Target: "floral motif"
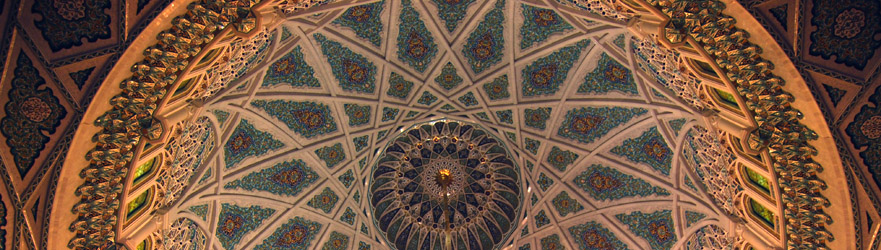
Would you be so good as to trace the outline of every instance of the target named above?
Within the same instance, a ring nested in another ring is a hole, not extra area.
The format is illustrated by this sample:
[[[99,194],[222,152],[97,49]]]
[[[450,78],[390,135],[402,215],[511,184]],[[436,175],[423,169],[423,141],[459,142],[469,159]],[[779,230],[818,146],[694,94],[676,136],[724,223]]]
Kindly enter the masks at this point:
[[[628,249],[627,245],[616,238],[612,232],[597,222],[589,221],[589,222],[571,227],[568,229],[577,244],[579,245],[580,249],[589,250],[623,249]]]
[[[336,143],[331,146],[325,146],[315,150],[316,155],[322,160],[325,161],[327,167],[332,168],[346,159],[346,156],[341,143]]]
[[[432,94],[427,91],[424,91],[422,95],[417,101],[417,103],[427,106],[429,106],[439,99],[438,98]]]
[[[344,213],[341,215],[340,220],[350,225],[354,225],[355,219],[356,214],[353,212],[351,208],[347,207]]]
[[[368,105],[344,104],[344,108],[345,112],[349,119],[349,125],[354,126],[363,125],[368,123],[371,116],[371,107]]]
[[[544,250],[563,250],[566,248],[565,247],[560,241],[559,235],[556,234],[552,234],[552,235],[545,237],[540,240],[540,243],[542,247],[541,249]]]
[[[539,8],[524,4],[521,5],[524,21],[520,29],[520,36],[521,40],[520,45],[520,49],[525,49],[530,47],[535,44],[543,42],[555,33],[562,33],[574,29],[571,25],[560,17],[557,13],[549,9]]]
[[[562,150],[556,146],[553,146],[550,151],[546,159],[549,164],[559,170],[563,172],[566,170],[567,166],[573,164],[578,157],[578,154],[572,152],[567,150]]]
[[[619,125],[627,122],[634,117],[647,113],[647,109],[637,108],[607,107],[583,107],[573,109],[568,111],[562,124],[557,133],[560,136],[567,138],[576,140],[582,143],[591,143],[596,139],[604,135]]]
[[[244,235],[258,227],[266,219],[270,216],[275,213],[275,210],[270,208],[263,208],[259,206],[242,207],[235,205],[223,203],[217,224],[216,235],[218,240],[224,249],[231,250],[241,241]]]
[[[224,147],[224,159],[227,169],[231,168],[246,158],[253,156],[259,156],[276,149],[281,148],[284,144],[272,138],[273,137],[270,133],[257,130],[246,120],[242,119],[228,140]]]
[[[845,131],[850,138],[851,143],[853,144],[854,148],[861,149],[865,148],[859,155],[871,174],[876,183],[881,184],[881,87],[878,87],[873,95],[869,97],[868,102],[873,105],[865,105],[861,107],[859,112],[848,125]]]
[[[632,161],[645,163],[664,174],[668,176],[672,165],[673,153],[661,135],[658,131],[657,127],[652,127],[637,138],[628,139],[624,141],[623,145],[617,146],[610,151],[615,154],[626,157]]]
[[[547,56],[540,58],[522,70],[522,79],[523,77],[522,90],[523,96],[527,97],[545,95],[551,95],[556,93],[566,78],[570,69],[574,63],[580,56],[581,52],[590,44],[589,40],[581,40],[575,44],[563,48]]]
[[[705,218],[706,216],[707,215],[697,212],[689,211],[685,211],[686,227],[690,227],[695,223]]]
[[[478,105],[478,102],[473,93],[474,92],[469,92],[464,95],[460,96],[458,99],[465,107],[469,107]]]
[[[418,12],[411,6],[411,0],[402,0],[402,8],[400,16],[399,32],[397,40],[398,49],[397,54],[398,58],[419,72],[424,72],[435,56],[438,50],[433,37],[421,19]]]
[[[353,138],[353,143],[355,147],[355,151],[360,151],[368,146],[369,136],[370,135],[366,135],[362,136]]]
[[[438,13],[439,17],[444,21],[444,24],[448,32],[452,33],[456,29],[458,25],[465,16],[467,9],[475,0],[432,0],[436,5],[438,9]]]
[[[381,121],[383,122],[392,121],[396,119],[398,114],[400,110],[395,108],[384,107],[383,110]]]
[[[449,63],[445,64],[440,75],[433,79],[439,86],[448,91],[453,89],[463,82],[463,79],[459,76],[455,67],[452,63],[448,62]]]
[[[687,121],[685,118],[678,118],[680,119],[676,119],[668,121],[668,123],[670,127],[678,136],[684,125]]]
[[[287,249],[303,250],[308,249],[312,242],[318,234],[323,224],[299,217],[295,217],[281,226],[267,238],[263,240],[262,244],[256,246],[255,250],[264,250]]]
[[[491,66],[501,61],[504,50],[504,37],[503,33],[504,23],[504,15],[503,11],[505,3],[505,0],[497,0],[493,9],[486,14],[483,21],[479,23],[475,30],[470,34],[462,51],[473,72],[479,74]]]
[[[343,174],[338,177],[338,180],[347,188],[351,187],[351,186],[355,179],[353,171],[350,169]]]
[[[331,67],[333,74],[338,81],[341,88],[346,91],[353,91],[359,93],[366,93],[370,94],[374,93],[375,85],[375,76],[377,71],[377,67],[365,57],[350,50],[339,43],[331,40],[321,34],[317,33],[313,35],[321,46],[322,51]]]
[[[261,100],[253,100],[251,104],[283,122],[290,129],[308,139],[321,135],[337,131],[337,127],[332,116],[332,113],[327,105],[310,101],[298,102],[283,100],[273,100],[269,101]]]
[[[503,110],[499,111],[496,111],[495,113],[500,122],[509,124],[513,124],[513,111],[511,110]]]
[[[59,102],[58,98],[54,96],[51,89],[43,86],[46,82],[24,52],[19,52],[11,83],[12,87],[8,93],[9,100],[5,105],[6,116],[0,119],[0,131],[6,139],[6,143],[13,157],[19,175],[22,179],[28,172],[41,152],[49,141],[47,134],[54,134],[61,121],[66,117],[67,111]]]
[[[329,188],[325,187],[320,194],[317,195],[307,202],[307,205],[314,208],[322,211],[325,213],[329,214],[339,200],[339,196]]]
[[[40,0],[34,2],[32,12],[41,16],[40,20],[34,22],[34,24],[40,31],[52,51],[57,52],[63,49],[67,49],[77,46],[83,45],[83,40],[89,43],[95,42],[99,40],[111,38],[111,16],[105,13],[112,5],[111,1],[103,0]]]
[[[541,142],[537,140],[526,137],[524,137],[524,148],[529,152],[535,155],[536,154],[538,153],[538,149],[540,146]]]
[[[209,207],[208,203],[203,205],[198,205],[189,207],[187,210],[200,217],[203,221],[207,221],[207,215],[209,211]]]
[[[292,51],[270,65],[263,79],[262,86],[274,86],[283,83],[288,83],[295,87],[309,87],[313,88],[320,87],[318,79],[314,75],[314,69],[306,63],[300,46],[296,46]]]
[[[577,93],[605,93],[613,90],[635,95],[638,94],[637,87],[630,70],[613,59],[605,53],[602,53],[599,60],[596,68],[586,76],[583,83],[578,88]]]
[[[828,60],[835,56],[835,63],[842,63],[860,70],[864,69],[868,61],[872,58],[876,51],[881,45],[881,41],[874,38],[881,32],[881,15],[876,15],[881,9],[881,3],[874,1],[846,0],[840,1],[823,1],[813,0],[811,25],[817,27],[810,35],[809,53],[814,56],[819,56]]]
[[[542,210],[534,216],[536,228],[541,228],[546,225],[550,224],[550,221],[546,214],[544,210]]]
[[[336,231],[332,231],[330,235],[330,239],[323,245],[322,250],[344,250],[348,247],[349,238],[350,237]]]
[[[551,108],[547,107],[541,107],[543,108],[530,109],[528,108],[524,110],[524,118],[526,126],[542,130],[546,129],[546,121],[550,118]]]
[[[562,216],[566,216],[570,213],[576,213],[584,209],[584,208],[577,200],[570,198],[567,192],[563,191],[555,197],[552,201],[553,206],[558,212]]]
[[[579,187],[592,197],[601,201],[622,199],[628,197],[644,197],[652,195],[665,196],[670,195],[665,189],[654,186],[645,181],[620,172],[617,170],[597,164],[588,167],[587,170],[578,175],[573,181],[575,185]]]
[[[508,78],[507,74],[498,77],[493,80],[482,85],[486,93],[488,98],[493,101],[505,99],[509,98],[510,94],[508,88]]]
[[[277,164],[272,167],[264,169],[258,172],[251,173],[240,179],[235,180],[224,185],[224,189],[241,189],[249,191],[257,190],[269,192],[278,195],[291,196],[295,196],[318,179],[318,174],[305,164],[302,160],[297,159],[295,160],[282,162]]]
[[[394,97],[399,99],[406,100],[414,84],[414,83],[406,80],[400,75],[392,71],[389,78],[389,88],[387,91],[387,96]]]
[[[671,249],[677,238],[674,228],[671,211],[669,209],[648,214],[637,211],[629,214],[619,214],[615,217],[623,223],[627,224],[632,232],[640,236],[648,241],[653,249]]]
[[[372,44],[378,47],[381,45],[382,24],[380,14],[383,11],[384,1],[376,2],[352,7],[346,10],[340,17],[333,21],[333,23],[350,28],[354,31],[357,36],[368,40]]]
[[[538,177],[537,183],[541,189],[543,191],[547,191],[547,190],[550,186],[554,184],[554,183],[553,179],[550,178],[543,172],[539,174],[539,179]]]

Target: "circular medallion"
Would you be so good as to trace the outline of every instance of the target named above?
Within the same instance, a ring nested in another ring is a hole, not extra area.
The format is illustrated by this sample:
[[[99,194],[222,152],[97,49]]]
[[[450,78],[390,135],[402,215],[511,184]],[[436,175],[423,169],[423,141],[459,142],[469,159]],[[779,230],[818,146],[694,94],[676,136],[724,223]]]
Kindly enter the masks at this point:
[[[519,172],[502,141],[494,137],[478,126],[458,121],[443,120],[417,125],[393,138],[384,150],[373,168],[370,200],[375,224],[385,235],[389,243],[399,249],[438,249],[446,245],[456,249],[495,249],[503,243],[514,228],[522,201]]]

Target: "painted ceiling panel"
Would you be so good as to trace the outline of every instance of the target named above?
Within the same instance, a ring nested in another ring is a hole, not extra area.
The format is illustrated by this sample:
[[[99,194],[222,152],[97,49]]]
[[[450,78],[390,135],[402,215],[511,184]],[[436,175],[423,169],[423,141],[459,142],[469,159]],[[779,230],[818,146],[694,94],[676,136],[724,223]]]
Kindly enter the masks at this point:
[[[219,95],[208,98],[204,114],[217,130],[221,147],[197,169],[200,184],[188,190],[177,209],[210,237],[205,244],[211,249],[389,249],[441,249],[446,246],[462,249],[559,249],[647,248],[666,249],[691,236],[682,231],[705,221],[719,221],[721,211],[705,201],[704,189],[693,188],[694,169],[684,161],[682,147],[686,130],[702,122],[692,107],[678,101],[634,60],[628,30],[599,19],[592,21],[605,29],[586,29],[583,21],[561,13],[553,7],[515,1],[457,1],[458,7],[439,1],[418,2],[389,0],[346,7],[329,7],[326,12],[289,20],[263,35],[269,41]]]

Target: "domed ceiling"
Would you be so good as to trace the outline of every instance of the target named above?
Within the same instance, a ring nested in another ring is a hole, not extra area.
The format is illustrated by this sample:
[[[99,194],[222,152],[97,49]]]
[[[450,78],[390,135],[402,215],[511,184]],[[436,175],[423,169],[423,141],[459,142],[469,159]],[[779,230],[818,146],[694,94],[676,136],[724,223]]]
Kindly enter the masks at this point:
[[[267,39],[245,63],[250,65],[205,103],[190,139],[206,142],[189,152],[197,158],[193,184],[184,190],[173,217],[189,219],[184,224],[200,228],[191,238],[200,240],[209,249],[443,249],[446,245],[456,249],[663,249],[695,246],[693,241],[713,225],[725,228],[726,218],[707,195],[691,162],[693,128],[705,122],[695,111],[659,83],[653,73],[644,71],[633,47],[638,44],[620,21],[539,1],[387,1],[363,4],[335,5],[290,18],[256,39]]]

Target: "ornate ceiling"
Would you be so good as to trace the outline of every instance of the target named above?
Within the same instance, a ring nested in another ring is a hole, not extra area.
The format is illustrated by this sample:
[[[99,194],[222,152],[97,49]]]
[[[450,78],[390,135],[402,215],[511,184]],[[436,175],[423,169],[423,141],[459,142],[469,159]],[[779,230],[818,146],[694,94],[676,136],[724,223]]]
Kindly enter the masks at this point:
[[[532,2],[508,1],[417,2],[389,0],[343,8],[338,7],[286,21],[258,38],[268,37],[245,71],[205,104],[189,138],[203,146],[194,174],[199,181],[182,193],[173,218],[190,218],[207,237],[205,244],[209,249],[344,248],[442,248],[448,233],[455,249],[489,249],[513,246],[518,249],[599,248],[670,249],[714,227],[727,228],[727,218],[702,189],[690,155],[695,126],[706,126],[689,104],[682,103],[651,74],[640,69],[633,37],[619,22]],[[436,173],[443,169],[451,171],[449,203],[444,203]]]
[[[878,234],[881,208],[881,175],[881,150],[878,131],[881,124],[879,108],[881,96],[881,79],[879,75],[881,63],[881,55],[878,51],[881,41],[877,38],[881,32],[881,17],[877,14],[881,7],[879,1],[798,1],[790,0],[756,1],[742,0],[741,3],[771,35],[798,69],[800,75],[807,81],[813,95],[822,108],[823,116],[831,128],[843,161],[853,187],[866,190],[865,192],[854,192],[851,198],[858,216],[860,230]],[[881,237],[862,237],[857,244],[866,248],[876,248],[881,246]]]
[[[876,250],[881,244],[878,155],[881,94],[879,70],[879,5],[876,1],[840,1],[748,0],[736,1],[551,1],[423,1],[387,0],[370,4],[341,1],[202,1],[201,10],[186,0],[13,0],[0,3],[2,72],[0,90],[0,249],[52,249],[77,246],[134,247],[148,234],[172,249],[208,247],[212,249],[363,248],[385,249],[392,245],[416,248],[445,245],[431,223],[441,226],[436,198],[413,199],[432,185],[403,165],[390,172],[379,171],[383,157],[397,154],[394,141],[406,137],[408,129],[443,119],[486,132],[489,144],[506,149],[504,154],[476,146],[478,155],[511,159],[511,164],[488,161],[486,169],[440,161],[428,166],[450,166],[452,181],[464,187],[454,209],[454,247],[522,249],[567,248],[687,248],[744,236],[728,222],[734,207],[752,205],[744,196],[719,191],[719,179],[704,166],[731,163],[728,157],[716,157],[720,120],[702,118],[707,95],[666,81],[682,64],[652,65],[673,52],[654,48],[651,39],[632,38],[631,30],[677,30],[642,24],[675,2],[674,13],[697,3],[719,3],[745,36],[707,37],[701,19],[675,28],[698,39],[748,39],[760,49],[755,58],[774,59],[777,69],[769,76],[785,78],[787,91],[805,81],[811,93],[794,91],[795,101],[819,106],[821,112],[807,112],[805,119],[828,124],[832,135],[819,131],[821,140],[835,140],[822,146],[818,161],[835,151],[822,176],[832,189],[818,196],[800,196],[826,185],[816,176],[793,194],[789,186],[769,184],[771,197],[762,201],[777,215],[779,230],[760,233],[770,245],[805,244],[792,239],[807,236],[825,245],[827,228],[837,236],[832,245]],[[708,58],[710,70],[732,74],[738,53],[704,55],[706,48],[684,53],[683,58]],[[98,117],[111,106],[137,116],[124,123],[133,133],[95,136],[118,122]],[[196,102],[171,96],[204,86],[167,90],[178,75],[211,84]],[[147,108],[115,98],[119,93],[146,90],[152,82],[161,93]],[[755,156],[770,168],[752,174],[783,178],[773,154]],[[136,200],[169,220],[130,216]],[[166,68],[167,77],[142,80],[146,69]],[[433,135],[424,145],[444,144],[440,159],[449,145],[470,150],[465,143],[433,142]],[[162,188],[136,183],[127,177],[140,174]],[[789,206],[793,200],[779,195],[794,195],[814,205]],[[173,58],[178,64],[133,64],[138,61],[167,63],[156,58]],[[749,101],[750,91],[735,93],[732,101]],[[241,32],[258,27],[253,33],[223,33],[226,24]],[[114,143],[124,140],[132,150],[122,154]],[[403,212],[384,221],[380,214],[396,209]],[[150,150],[159,133],[167,144]],[[149,171],[152,164],[178,172]],[[206,49],[231,40],[222,51]],[[260,9],[272,4],[287,4],[283,9]],[[405,232],[404,223],[424,223]],[[827,194],[849,189],[849,197]],[[153,113],[158,101],[168,105]],[[737,184],[721,183],[723,191]]]

